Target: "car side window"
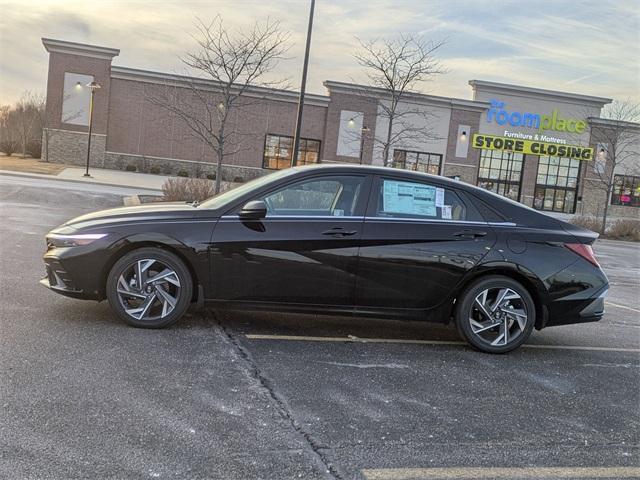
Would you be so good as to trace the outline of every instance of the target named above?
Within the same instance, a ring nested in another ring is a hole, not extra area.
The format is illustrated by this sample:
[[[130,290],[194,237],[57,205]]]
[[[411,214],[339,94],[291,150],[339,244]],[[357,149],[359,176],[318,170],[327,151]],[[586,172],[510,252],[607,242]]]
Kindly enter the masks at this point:
[[[447,188],[420,182],[415,182],[386,178],[382,178],[379,183],[378,202],[375,216],[393,218],[420,218],[436,220],[471,221],[484,221],[475,208],[466,205],[454,190]]]
[[[268,194],[261,198],[267,206],[267,216],[354,216],[356,207],[364,181],[364,177],[358,176],[343,176],[341,177],[328,177],[308,179],[288,186]]]

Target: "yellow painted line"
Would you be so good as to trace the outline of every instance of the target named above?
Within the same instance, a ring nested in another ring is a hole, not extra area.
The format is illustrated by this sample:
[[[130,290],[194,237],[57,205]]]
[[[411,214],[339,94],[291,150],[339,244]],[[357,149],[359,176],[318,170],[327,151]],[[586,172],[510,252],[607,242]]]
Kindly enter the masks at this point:
[[[428,345],[468,345],[464,342],[458,341],[448,341],[405,339],[373,338],[351,337],[308,336],[284,335],[246,334],[245,337],[251,340],[269,340],[292,341],[321,342],[367,343],[409,344]],[[561,350],[605,351],[640,353],[640,349],[636,348],[626,348],[591,346],[553,345],[525,344],[520,347],[523,348]]]
[[[608,478],[612,479],[631,478],[640,478],[640,468],[634,467],[539,467],[517,468],[408,468],[366,469],[361,471],[367,480],[445,480],[478,479],[555,479],[578,478]]]
[[[605,304],[611,306],[619,308],[624,309],[630,310],[635,312],[640,313],[640,310],[638,309],[637,309],[623,305],[618,304],[606,301]]]

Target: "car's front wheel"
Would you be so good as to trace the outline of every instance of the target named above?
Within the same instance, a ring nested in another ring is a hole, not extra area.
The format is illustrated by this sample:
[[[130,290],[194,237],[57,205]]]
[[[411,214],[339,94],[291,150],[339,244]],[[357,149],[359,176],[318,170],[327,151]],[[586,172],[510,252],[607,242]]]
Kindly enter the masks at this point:
[[[193,284],[190,273],[182,260],[175,255],[159,248],[148,247],[128,252],[114,264],[107,278],[106,293],[110,305],[118,317],[130,325],[143,328],[160,328],[168,326],[178,321],[188,308],[192,298]]]
[[[535,323],[535,306],[532,298],[528,291],[518,282],[510,278],[502,276],[490,276],[478,280],[470,285],[458,299],[456,306],[456,326],[461,336],[475,348],[488,353],[504,353],[514,350],[524,343],[531,333]]]

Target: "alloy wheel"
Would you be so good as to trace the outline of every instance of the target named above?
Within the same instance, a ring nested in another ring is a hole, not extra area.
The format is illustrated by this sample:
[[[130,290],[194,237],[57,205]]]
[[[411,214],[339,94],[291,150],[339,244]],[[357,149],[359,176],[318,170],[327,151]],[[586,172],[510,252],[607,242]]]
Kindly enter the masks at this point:
[[[119,277],[117,284],[117,292],[118,298],[126,314],[139,321],[151,321],[161,319],[171,314],[176,307],[180,294],[181,284],[177,273],[163,262],[152,258],[145,258],[137,261],[127,266]]]
[[[496,347],[503,347],[516,341],[526,330],[528,318],[526,305],[524,300],[517,292],[510,288],[495,287],[486,289],[476,296],[469,312],[469,321],[472,333],[484,343]]]

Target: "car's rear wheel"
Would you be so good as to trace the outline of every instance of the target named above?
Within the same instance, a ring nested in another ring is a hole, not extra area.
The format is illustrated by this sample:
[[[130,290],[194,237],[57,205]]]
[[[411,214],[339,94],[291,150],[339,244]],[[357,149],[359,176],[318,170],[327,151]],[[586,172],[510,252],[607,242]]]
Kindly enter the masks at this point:
[[[461,336],[474,347],[484,352],[491,353],[504,353],[514,350],[524,343],[531,333],[535,323],[535,306],[532,298],[528,291],[518,282],[510,278],[502,276],[490,276],[478,280],[470,285],[458,299],[456,310],[456,325]]]
[[[192,297],[193,284],[189,271],[182,261],[175,255],[159,248],[149,247],[132,251],[126,254],[115,263],[108,276],[106,286],[106,293],[110,305],[118,317],[130,325],[143,328],[160,328],[168,326],[178,321],[188,308]]]

